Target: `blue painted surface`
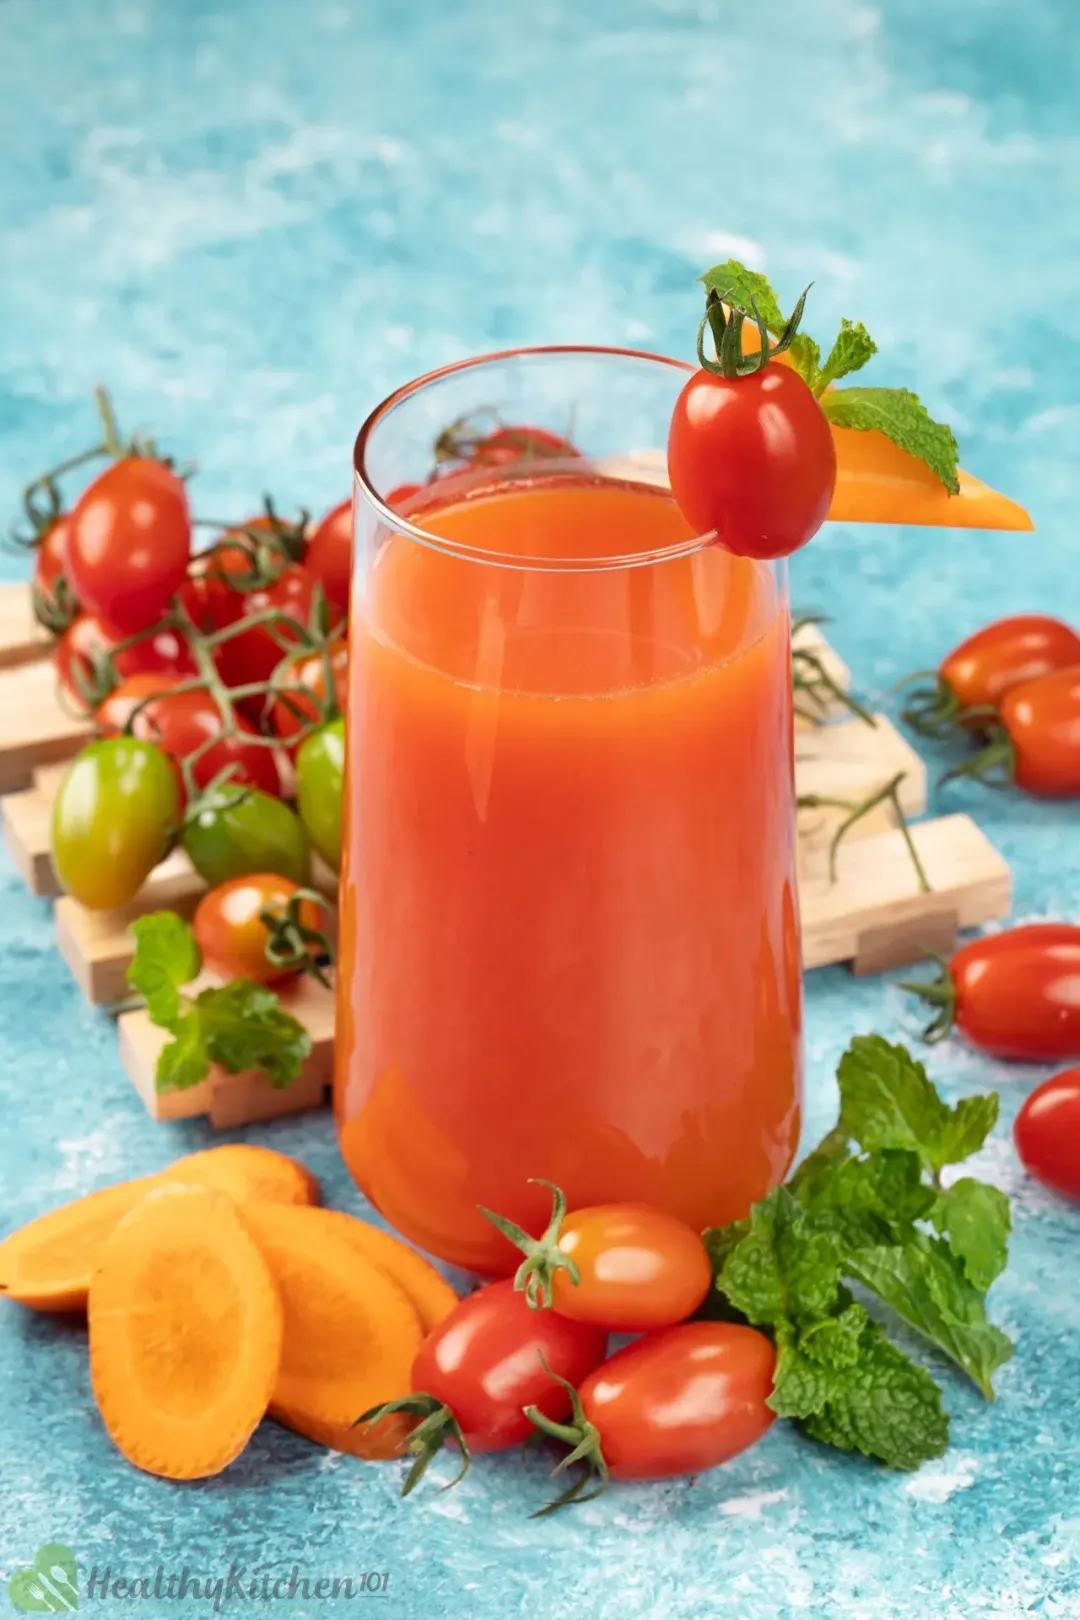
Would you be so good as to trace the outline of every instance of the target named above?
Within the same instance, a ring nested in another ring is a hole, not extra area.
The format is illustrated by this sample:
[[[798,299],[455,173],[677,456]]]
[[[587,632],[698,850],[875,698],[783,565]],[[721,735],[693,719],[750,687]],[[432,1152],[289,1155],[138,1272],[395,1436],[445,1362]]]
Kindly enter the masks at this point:
[[[1027,503],[1039,524],[1036,538],[843,528],[823,533],[795,568],[795,600],[835,616],[835,640],[872,694],[1002,609],[1046,608],[1080,619],[1074,501],[1080,401],[1079,257],[1080,25],[1070,0],[995,0],[722,4],[717,0],[537,0],[530,6],[397,0],[186,0],[0,0],[0,512],[12,512],[23,477],[89,438],[91,385],[108,380],[126,422],[152,422],[167,445],[199,455],[199,506],[233,515],[264,490],[319,508],[344,494],[355,426],[386,389],[432,363],[519,340],[615,341],[686,353],[698,313],[693,275],[730,251],[765,265],[789,297],[812,274],[815,329],[846,313],[864,319],[883,349],[877,380],[912,385],[958,428],[966,466]],[[83,1333],[6,1310],[0,1324],[0,1565],[6,1573],[51,1538],[117,1573],[269,1563],[318,1575],[390,1571],[379,1613],[488,1620],[510,1616],[685,1620],[837,1614],[842,1620],[1080,1614],[1079,1216],[1022,1182],[1006,1127],[1037,1073],[992,1065],[955,1046],[933,1060],[948,1094],[1000,1086],[1004,1121],[979,1168],[1016,1197],[1015,1265],[995,1291],[995,1314],[1019,1341],[992,1409],[943,1371],[956,1442],[945,1461],[905,1478],[816,1450],[779,1426],[755,1451],[696,1483],[621,1490],[571,1516],[529,1523],[546,1490],[541,1458],[478,1464],[458,1491],[395,1503],[396,1471],[330,1456],[268,1425],[223,1480],[182,1489],[134,1473],[113,1452],[90,1408]],[[3,866],[0,918],[0,1169],[4,1230],[63,1197],[163,1163],[208,1133],[152,1126],[120,1074],[111,1027],[81,1004],[53,948],[49,914]],[[1018,916],[1080,914],[1076,808],[957,792],[1015,865]],[[896,991],[830,970],[809,983],[810,1133],[832,1120],[834,1059],[854,1031],[909,1029]],[[324,1115],[250,1133],[311,1163],[337,1206],[358,1209]],[[191,1602],[129,1606],[138,1613],[210,1613]],[[335,1605],[302,1599],[264,1611],[319,1615]]]

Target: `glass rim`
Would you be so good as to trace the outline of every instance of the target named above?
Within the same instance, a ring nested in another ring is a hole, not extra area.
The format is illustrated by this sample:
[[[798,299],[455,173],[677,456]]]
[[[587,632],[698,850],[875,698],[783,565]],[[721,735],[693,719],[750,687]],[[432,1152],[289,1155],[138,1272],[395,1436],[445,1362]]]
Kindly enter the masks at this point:
[[[379,403],[364,421],[354,442],[353,461],[354,480],[381,521],[393,529],[438,552],[464,560],[523,571],[596,572],[651,565],[695,554],[715,544],[715,530],[647,552],[577,558],[518,555],[472,547],[431,532],[388,506],[370,479],[366,465],[367,442],[385,417],[404,401],[448,376],[523,357],[591,357],[597,359],[627,359],[667,367],[688,375],[696,369],[689,362],[643,350],[599,345],[556,344],[532,346],[528,345],[466,357],[433,370],[398,387]]]

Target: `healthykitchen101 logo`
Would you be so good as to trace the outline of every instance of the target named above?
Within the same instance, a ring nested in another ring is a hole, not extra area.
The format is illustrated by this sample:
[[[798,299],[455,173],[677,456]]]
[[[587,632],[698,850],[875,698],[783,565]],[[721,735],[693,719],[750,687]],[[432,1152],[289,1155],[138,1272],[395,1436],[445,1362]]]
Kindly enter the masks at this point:
[[[63,1544],[49,1542],[38,1551],[32,1566],[16,1570],[8,1580],[8,1594],[15,1609],[24,1613],[62,1613],[75,1611],[79,1604],[76,1559],[71,1549]]]

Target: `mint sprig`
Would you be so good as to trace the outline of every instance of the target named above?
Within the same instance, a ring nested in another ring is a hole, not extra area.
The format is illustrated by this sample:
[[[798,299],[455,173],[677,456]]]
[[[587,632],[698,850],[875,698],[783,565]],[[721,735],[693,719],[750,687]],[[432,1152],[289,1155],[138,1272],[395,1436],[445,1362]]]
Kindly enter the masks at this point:
[[[283,1008],[273,989],[242,979],[201,990],[194,996],[182,993],[202,968],[202,957],[190,926],[174,912],[163,911],[142,916],[132,924],[136,953],[127,975],[129,983],[144,997],[151,1022],[173,1035],[158,1056],[156,1086],[159,1092],[189,1089],[205,1079],[213,1063],[233,1074],[254,1070],[264,1073],[274,1087],[286,1087],[297,1079],[311,1050],[311,1038],[304,1026]]]
[[[950,427],[934,420],[911,390],[852,386],[836,389],[835,382],[862,369],[878,350],[863,324],[845,319],[823,363],[819,345],[803,331],[788,339],[788,353],[793,365],[820,401],[823,412],[835,426],[863,431],[878,430],[908,453],[923,461],[952,495],[958,494],[958,447]],[[767,277],[732,259],[705,272],[699,280],[729,308],[751,317],[755,308],[769,332],[778,338],[786,328],[779,301]]]
[[[974,1097],[950,1107],[906,1049],[872,1036],[854,1039],[839,1063],[840,1122],[786,1183],[755,1205],[748,1219],[705,1233],[716,1285],[704,1314],[745,1320],[773,1334],[779,1355],[771,1404],[779,1415],[797,1420],[812,1438],[907,1469],[942,1454],[948,1442],[948,1420],[935,1379],[897,1345],[863,1301],[879,1304],[943,1353],[993,1399],[993,1375],[1012,1353],[1011,1341],[986,1318],[986,1290],[1006,1264],[1009,1229],[1008,1201],[1000,1191],[969,1177],[943,1188],[940,1171],[976,1152],[997,1119],[997,1097]]]

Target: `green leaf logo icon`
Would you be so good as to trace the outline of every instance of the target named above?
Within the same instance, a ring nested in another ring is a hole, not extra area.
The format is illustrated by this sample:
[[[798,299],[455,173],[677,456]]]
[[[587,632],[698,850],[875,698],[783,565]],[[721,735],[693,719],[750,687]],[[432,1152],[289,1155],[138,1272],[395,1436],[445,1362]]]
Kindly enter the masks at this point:
[[[71,1549],[60,1543],[50,1543],[39,1549],[32,1567],[16,1570],[8,1584],[9,1596],[14,1607],[22,1613],[70,1613],[78,1608],[77,1569],[75,1556]]]

